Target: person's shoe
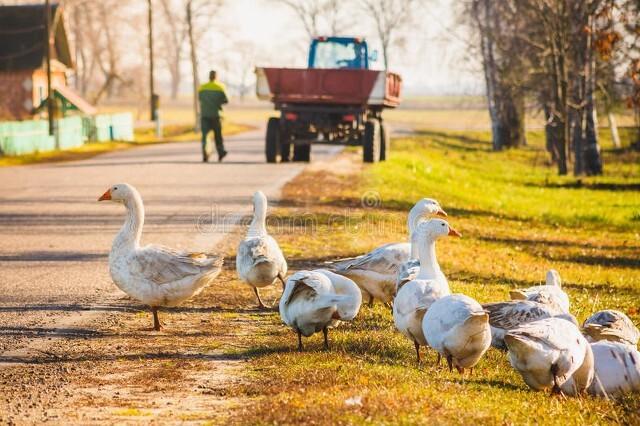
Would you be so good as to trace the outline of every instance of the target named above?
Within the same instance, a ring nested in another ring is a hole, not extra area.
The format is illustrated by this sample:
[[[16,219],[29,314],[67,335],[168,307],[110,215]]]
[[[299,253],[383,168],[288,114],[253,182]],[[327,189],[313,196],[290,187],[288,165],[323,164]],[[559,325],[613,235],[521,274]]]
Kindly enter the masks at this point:
[[[225,157],[226,157],[228,153],[227,151],[223,151],[220,155],[219,153],[218,160],[218,162],[222,162]]]
[[[208,157],[209,157],[207,153],[203,153],[203,160],[201,160],[205,163],[208,162]]]

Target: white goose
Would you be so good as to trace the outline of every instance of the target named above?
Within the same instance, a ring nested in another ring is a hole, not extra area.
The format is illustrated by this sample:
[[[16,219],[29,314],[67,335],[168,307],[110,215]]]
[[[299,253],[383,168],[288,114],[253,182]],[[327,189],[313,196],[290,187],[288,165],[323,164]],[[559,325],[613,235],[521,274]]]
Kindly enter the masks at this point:
[[[573,377],[571,384],[573,388],[572,392],[581,393],[585,391],[591,383],[594,375],[593,354],[589,344],[580,332],[577,326],[561,318],[547,318],[527,323],[509,331],[505,336],[504,340],[508,348],[511,365],[521,374],[525,382],[533,389],[540,390],[552,387],[554,392],[564,391],[569,392],[570,388],[562,387],[569,378]]]
[[[293,274],[287,279],[284,291],[279,304],[279,310],[282,321],[296,331],[298,338],[298,351],[303,349],[302,336],[308,337],[317,332],[322,331],[324,335],[324,347],[328,350],[328,327],[335,325],[337,321],[352,321],[359,311],[362,300],[361,291],[352,280],[327,270],[320,269],[312,271],[300,271]]]
[[[111,276],[116,286],[133,298],[152,307],[154,322],[154,329],[159,330],[161,326],[158,316],[158,307],[174,306],[196,295],[220,273],[223,257],[201,253],[180,252],[166,247],[155,245],[140,246],[140,242],[145,214],[141,196],[133,186],[126,184],[117,184],[108,189],[97,201],[106,200],[123,204],[127,211],[125,222],[115,238],[109,256],[109,267]]]
[[[512,290],[510,294],[511,300],[528,300],[542,303],[561,310],[566,313],[569,313],[570,304],[568,295],[562,290],[561,285],[562,282],[559,274],[556,270],[552,269],[546,273],[546,284],[522,289]]]
[[[366,254],[355,258],[338,261],[331,265],[332,270],[353,280],[361,289],[364,295],[368,296],[370,306],[375,298],[386,303],[392,301],[396,291],[396,280],[399,267],[411,258],[411,243],[391,243],[381,246]],[[425,198],[415,203],[408,215],[407,226],[410,239],[415,228],[425,217],[432,215],[447,216],[436,200]]]
[[[493,303],[486,303],[481,306],[489,313],[489,323],[491,327],[492,339],[491,345],[498,349],[507,350],[506,346],[504,342],[504,335],[510,330],[518,327],[523,324],[542,319],[554,317],[562,318],[571,322],[577,326],[578,324],[574,316],[547,305],[541,303],[525,300],[512,301]]]
[[[463,294],[453,294],[438,299],[430,306],[423,318],[422,329],[428,345],[438,352],[438,364],[441,355],[446,358],[450,372],[454,366],[462,375],[465,368],[472,369],[491,345],[491,332],[488,315],[477,301]]]
[[[253,205],[254,211],[252,220],[245,239],[240,242],[236,257],[236,270],[241,280],[252,287],[257,298],[260,309],[266,307],[262,301],[258,289],[274,284],[277,279],[281,280],[284,290],[284,277],[287,272],[287,263],[277,242],[266,231],[267,197],[259,190],[253,195]]]
[[[420,269],[417,277],[403,286],[398,292],[393,302],[393,317],[396,328],[414,343],[418,362],[420,362],[419,346],[428,346],[423,331],[422,323],[425,313],[436,300],[450,294],[450,290],[447,281],[439,279],[441,272],[436,258],[435,243],[437,239],[447,235],[460,236],[460,234],[445,221],[440,219],[431,219],[418,225],[416,230],[419,256],[420,260]]]
[[[605,397],[617,397],[629,393],[636,392],[640,392],[640,353],[637,349],[621,343],[609,341],[599,341],[590,345],[593,352],[595,369],[595,377],[588,390],[589,394]],[[574,389],[572,378],[566,384],[566,392],[569,393]]]
[[[583,324],[583,331],[588,341],[593,342],[604,340],[612,341],[626,344],[636,349],[640,336],[640,330],[636,327],[628,316],[621,312],[616,310],[603,310],[595,313],[588,318]]]

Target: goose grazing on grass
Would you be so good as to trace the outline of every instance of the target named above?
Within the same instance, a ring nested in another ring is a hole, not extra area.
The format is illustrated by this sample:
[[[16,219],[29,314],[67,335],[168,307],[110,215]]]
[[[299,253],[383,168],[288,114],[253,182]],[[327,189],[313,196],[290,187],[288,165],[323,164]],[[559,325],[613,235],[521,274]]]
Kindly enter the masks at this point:
[[[491,327],[492,339],[491,345],[498,349],[506,350],[507,348],[504,342],[504,335],[510,330],[519,327],[519,326],[536,320],[554,317],[562,318],[571,322],[577,326],[578,324],[574,316],[544,304],[526,300],[511,301],[494,303],[487,303],[482,305],[483,309],[487,311],[489,315],[489,323]]]
[[[640,336],[640,331],[633,323],[629,317],[620,311],[612,310],[605,310],[594,313],[583,324],[583,331],[588,341],[593,342],[604,340],[617,342],[631,346],[636,349]]]
[[[541,303],[563,311],[569,313],[570,302],[567,294],[562,290],[561,286],[562,282],[559,274],[556,270],[552,269],[546,273],[546,284],[522,289],[512,290],[510,294],[511,300],[528,300]]]
[[[236,257],[236,270],[241,280],[252,287],[256,296],[260,308],[266,308],[260,296],[259,289],[273,284],[278,278],[282,283],[284,289],[284,277],[287,272],[287,264],[283,254],[277,242],[266,232],[267,198],[260,190],[253,194],[253,218],[245,238],[239,245]]]
[[[551,388],[555,392],[565,392],[571,394],[583,393],[590,385],[594,376],[594,361],[591,347],[581,333],[577,326],[561,318],[547,318],[527,323],[509,331],[503,338],[508,348],[510,363],[522,376],[525,382],[533,389],[540,390]],[[574,378],[567,387],[562,387],[569,378]]]
[[[369,305],[373,304],[374,298],[385,303],[392,301],[396,291],[396,280],[399,267],[411,258],[411,243],[403,243],[390,243],[379,247],[369,253],[355,258],[338,261],[332,264],[331,268],[334,272],[352,279],[361,289],[364,295],[368,297]],[[407,226],[410,239],[417,225],[427,217],[431,215],[447,216],[436,200],[425,198],[419,201],[413,206],[408,215]]]
[[[221,270],[223,257],[201,253],[182,252],[156,245],[139,246],[145,214],[142,198],[133,186],[126,184],[116,184],[109,189],[97,200],[121,203],[126,207],[127,213],[124,224],[114,239],[109,258],[109,267],[112,280],[120,289],[133,298],[152,307],[155,331],[162,327],[158,317],[158,307],[169,307],[177,305],[197,294],[218,276]]]
[[[472,369],[491,345],[491,330],[489,324],[489,316],[479,303],[473,299],[463,294],[453,294],[438,299],[430,306],[423,318],[422,327],[424,335],[429,346],[438,352],[438,357],[442,356],[446,359],[450,372],[454,366],[462,374],[466,368]]]
[[[418,363],[420,363],[420,346],[427,346],[427,342],[423,332],[423,317],[431,305],[437,300],[449,294],[450,290],[447,281],[439,279],[441,272],[436,257],[435,244],[436,240],[444,236],[460,236],[460,234],[445,221],[441,219],[432,219],[418,224],[416,238],[418,245],[418,253],[420,261],[420,269],[416,278],[402,286],[395,297],[393,305],[393,317],[396,328],[414,343]]]
[[[601,341],[591,344],[594,358],[595,374],[594,379],[587,391],[592,395],[607,397],[615,397],[634,392],[640,392],[640,353],[637,349],[625,344],[611,341]],[[571,378],[566,384],[568,394],[574,387]]]
[[[328,350],[328,328],[334,325],[339,321],[352,321],[359,311],[362,300],[362,295],[360,290],[352,280],[327,270],[320,269],[312,271],[300,271],[293,274],[287,279],[284,291],[279,304],[279,310],[282,321],[296,331],[298,338],[298,350],[303,351],[302,336],[308,337],[317,332],[322,331],[324,335],[324,348]]]

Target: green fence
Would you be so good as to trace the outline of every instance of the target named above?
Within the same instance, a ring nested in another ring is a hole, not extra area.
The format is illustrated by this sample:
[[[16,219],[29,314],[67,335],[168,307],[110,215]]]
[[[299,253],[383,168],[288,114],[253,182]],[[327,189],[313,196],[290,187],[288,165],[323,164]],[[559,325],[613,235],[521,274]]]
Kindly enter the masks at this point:
[[[56,137],[48,135],[48,121],[42,120],[11,122],[0,122],[0,155],[14,156],[38,152],[51,151],[57,149],[67,149],[81,146],[87,141],[93,141],[104,142],[114,140],[133,140],[133,119],[130,113],[108,115],[98,115],[90,117],[69,117],[56,120]]]

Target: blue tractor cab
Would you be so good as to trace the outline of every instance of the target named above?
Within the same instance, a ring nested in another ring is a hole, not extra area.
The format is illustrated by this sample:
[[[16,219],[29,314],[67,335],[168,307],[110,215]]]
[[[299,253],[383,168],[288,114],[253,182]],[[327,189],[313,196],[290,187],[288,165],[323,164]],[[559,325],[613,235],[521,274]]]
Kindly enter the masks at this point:
[[[312,40],[309,52],[308,64],[308,68],[327,69],[369,69],[369,64],[368,47],[366,42],[363,38],[349,37],[318,37]]]

